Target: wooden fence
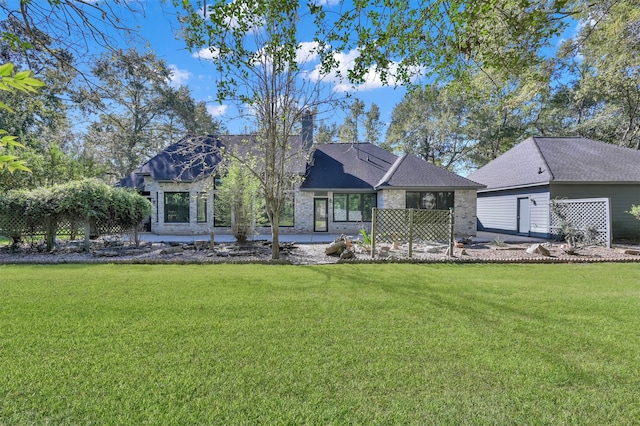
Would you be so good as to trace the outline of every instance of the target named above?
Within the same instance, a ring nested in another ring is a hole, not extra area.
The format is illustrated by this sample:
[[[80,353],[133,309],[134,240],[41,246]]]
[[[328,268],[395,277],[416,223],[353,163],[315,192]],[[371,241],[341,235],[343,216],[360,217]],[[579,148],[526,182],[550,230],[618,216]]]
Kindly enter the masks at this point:
[[[374,255],[376,244],[383,243],[400,243],[409,245],[409,257],[413,255],[413,245],[417,242],[446,242],[449,246],[449,254],[453,253],[454,238],[453,234],[454,224],[454,216],[453,209],[445,210],[401,209],[384,209],[374,208],[372,222],[372,256]]]

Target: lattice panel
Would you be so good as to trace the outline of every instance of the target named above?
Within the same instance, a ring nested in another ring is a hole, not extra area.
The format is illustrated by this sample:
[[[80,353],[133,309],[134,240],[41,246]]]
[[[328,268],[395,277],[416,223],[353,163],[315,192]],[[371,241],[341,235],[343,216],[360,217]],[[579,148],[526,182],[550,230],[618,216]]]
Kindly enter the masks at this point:
[[[450,239],[451,211],[435,210],[409,209],[374,209],[375,221],[375,229],[374,230],[376,242],[385,243],[408,243],[410,238],[414,241],[447,241]]]
[[[375,209],[374,212],[376,216],[376,228],[374,229],[376,241],[382,243],[391,243],[395,242],[404,243],[408,242],[409,232],[409,211],[402,209]]]
[[[8,236],[37,237],[46,235],[46,231],[47,227],[44,221],[36,223],[28,223],[23,217],[0,217],[0,235]],[[56,235],[61,236],[69,236],[72,238],[79,238],[84,236],[84,224],[79,222],[63,219],[57,222]],[[131,229],[126,229],[118,225],[111,223],[98,221],[95,227],[100,235],[117,234],[121,234],[131,232]]]
[[[31,235],[44,235],[46,230],[44,223],[28,223],[23,217],[2,217],[0,220],[0,235],[10,236]]]
[[[586,200],[554,200],[560,213],[568,223],[572,223],[578,230],[585,230],[589,228],[593,228],[597,231],[597,235],[596,239],[599,244],[609,245],[610,239],[610,227],[609,206],[608,199]],[[562,218],[552,211],[550,217],[550,233],[554,236],[558,237],[560,232],[560,226]]]
[[[412,234],[413,238],[424,242],[429,241],[447,241],[450,237],[450,211],[434,210],[412,210],[413,217],[412,226]]]

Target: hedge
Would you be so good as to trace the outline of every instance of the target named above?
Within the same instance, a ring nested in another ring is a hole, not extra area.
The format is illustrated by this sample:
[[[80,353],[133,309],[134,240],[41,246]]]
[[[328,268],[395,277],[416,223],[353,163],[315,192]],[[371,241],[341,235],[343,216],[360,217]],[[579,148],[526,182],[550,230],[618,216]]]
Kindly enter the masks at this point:
[[[60,185],[29,190],[14,190],[0,195],[0,234],[10,237],[17,241],[24,235],[44,234],[46,236],[48,249],[52,247],[59,223],[67,221],[75,225],[94,226],[98,222],[109,227],[136,230],[138,226],[150,213],[151,206],[148,200],[129,189],[111,187],[96,179],[85,179]]]

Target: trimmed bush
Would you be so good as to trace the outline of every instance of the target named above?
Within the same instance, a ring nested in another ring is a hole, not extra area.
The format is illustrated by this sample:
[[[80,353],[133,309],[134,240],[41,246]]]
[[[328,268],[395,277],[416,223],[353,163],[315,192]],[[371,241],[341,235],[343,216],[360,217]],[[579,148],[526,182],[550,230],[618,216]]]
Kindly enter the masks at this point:
[[[136,231],[138,226],[145,217],[149,215],[151,206],[147,199],[132,191],[124,188],[113,188],[95,179],[86,179],[49,187],[25,191],[21,190],[11,191],[0,195],[0,234],[10,237],[16,242],[24,235],[45,235],[48,249],[52,248],[58,224],[61,220],[67,220],[73,223],[95,225],[98,221],[103,224]]]

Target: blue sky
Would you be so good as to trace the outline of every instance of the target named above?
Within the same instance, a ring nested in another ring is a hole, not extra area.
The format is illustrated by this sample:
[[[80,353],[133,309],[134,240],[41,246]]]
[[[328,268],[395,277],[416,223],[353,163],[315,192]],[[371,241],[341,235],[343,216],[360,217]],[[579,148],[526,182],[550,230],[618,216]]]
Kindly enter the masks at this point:
[[[209,111],[214,117],[223,122],[231,133],[241,133],[250,128],[251,123],[245,119],[241,119],[232,104],[225,103],[221,104],[216,101],[216,82],[219,77],[211,61],[205,58],[209,52],[200,53],[187,51],[184,41],[179,39],[180,29],[176,11],[171,4],[171,0],[129,0],[116,4],[108,0],[99,1],[99,5],[105,3],[117,13],[123,21],[125,26],[138,30],[141,40],[134,42],[139,51],[149,47],[162,59],[166,61],[173,73],[171,83],[175,86],[185,85],[190,89],[193,97],[198,101],[205,101]],[[383,86],[375,72],[369,72],[367,83],[360,85],[353,90],[337,80],[329,78],[327,83],[322,86],[328,96],[332,94],[343,94],[348,88],[352,95],[364,101],[366,111],[375,102],[380,109],[381,120],[384,124],[382,139],[390,122],[393,109],[402,99],[406,93],[406,88]],[[342,124],[346,113],[338,109],[321,114],[317,119],[330,123]],[[561,40],[575,34],[577,25],[572,25],[562,37],[552,40],[551,45],[546,51],[552,55]],[[312,0],[329,8],[337,8],[346,7],[341,0]],[[337,59],[344,65],[348,67],[350,59],[354,58],[357,52],[341,52]],[[313,25],[306,25],[311,28],[305,40],[302,24],[298,30],[302,35],[300,39],[303,45],[313,39]],[[305,68],[313,74],[317,61],[312,60],[305,63]],[[132,43],[119,38],[122,49],[132,47]],[[127,7],[142,11],[133,15],[126,11]],[[92,60],[90,56],[78,58],[87,66],[87,62]],[[99,0],[86,0],[88,5]],[[18,0],[8,0],[9,3],[17,4]],[[40,0],[34,0],[34,4],[40,4]],[[100,17],[95,20],[99,25]]]
[[[176,86],[185,85],[191,90],[194,100],[207,102],[208,111],[218,119],[224,122],[231,133],[242,133],[250,124],[247,120],[238,118],[238,114],[233,105],[225,103],[221,104],[215,101],[217,76],[214,68],[206,57],[206,52],[200,53],[187,51],[184,41],[178,39],[179,27],[175,11],[169,4],[156,1],[149,1],[144,4],[144,13],[136,16],[130,26],[139,28],[140,34],[161,59],[165,60],[173,72],[172,84]],[[350,90],[354,96],[364,101],[366,111],[370,108],[372,102],[377,104],[381,113],[381,119],[385,125],[389,124],[393,108],[403,97],[407,90],[401,87],[396,88],[382,85],[375,73],[371,73],[368,82],[357,87],[355,91]],[[344,111],[336,110],[317,117],[329,123],[333,122],[342,123],[345,115]],[[329,93],[333,92],[339,95],[350,89],[340,82],[332,81],[324,85],[324,89]],[[346,65],[355,52],[344,52],[340,58]],[[312,73],[317,62],[311,61],[306,65]],[[311,33],[308,40],[300,40],[311,42]],[[139,48],[146,47],[142,44]]]
[[[176,86],[185,85],[190,89],[194,99],[207,102],[209,112],[215,117],[225,123],[230,133],[243,133],[250,124],[246,119],[238,118],[238,114],[233,105],[225,103],[221,104],[215,101],[217,76],[214,68],[207,56],[208,52],[187,52],[184,41],[178,39],[179,27],[176,12],[169,3],[154,0],[142,2],[145,11],[144,16],[137,16],[135,25],[139,26],[142,37],[148,41],[151,47],[160,58],[164,59],[173,71],[172,83]],[[382,135],[382,139],[390,122],[393,109],[402,99],[406,93],[406,88],[383,86],[375,72],[371,72],[367,82],[353,89],[337,81],[333,81],[329,77],[329,83],[324,85],[327,94],[334,93],[342,94],[348,91],[354,96],[364,101],[366,111],[370,108],[372,102],[377,104],[381,113],[381,120],[385,126]],[[575,34],[577,25],[573,23],[563,35],[551,41],[551,45],[542,52],[552,56],[562,40]],[[316,119],[335,123],[340,124],[344,121],[345,111],[336,110],[322,115]],[[343,52],[338,59],[346,66],[358,52]],[[326,7],[342,8],[340,0],[314,0],[318,3],[322,2]],[[312,74],[317,62],[311,61],[304,65]],[[311,42],[313,33],[309,33],[307,40],[302,32],[301,42]]]

